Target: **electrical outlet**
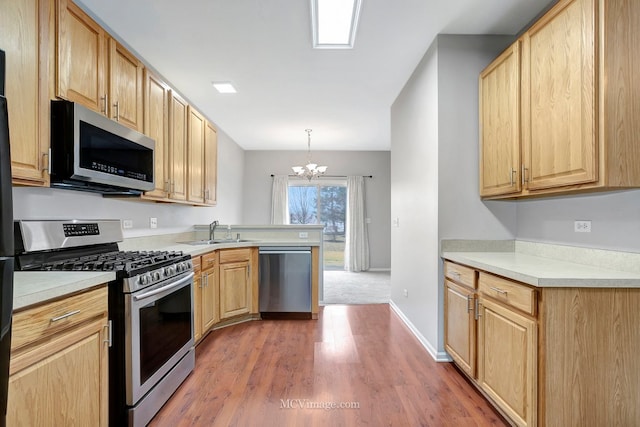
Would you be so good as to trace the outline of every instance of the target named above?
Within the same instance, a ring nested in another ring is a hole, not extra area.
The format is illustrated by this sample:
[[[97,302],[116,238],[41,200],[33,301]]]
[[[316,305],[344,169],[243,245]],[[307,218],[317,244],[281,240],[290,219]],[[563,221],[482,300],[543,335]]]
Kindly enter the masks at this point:
[[[404,289],[403,292],[404,297],[408,297],[408,290],[406,289]]]
[[[158,222],[157,223],[157,218],[153,217],[150,217],[149,220],[150,220],[149,223],[150,228],[154,229],[157,228]]]
[[[308,238],[308,232],[299,232],[299,237],[300,239],[304,239]]]
[[[398,219],[397,217],[393,219],[392,224],[395,227],[399,227],[399,217]]]
[[[133,228],[133,220],[123,220],[122,225],[124,230],[125,229],[129,229]]]
[[[574,232],[583,232],[590,233],[591,231],[591,221],[589,220],[578,220],[574,221]]]

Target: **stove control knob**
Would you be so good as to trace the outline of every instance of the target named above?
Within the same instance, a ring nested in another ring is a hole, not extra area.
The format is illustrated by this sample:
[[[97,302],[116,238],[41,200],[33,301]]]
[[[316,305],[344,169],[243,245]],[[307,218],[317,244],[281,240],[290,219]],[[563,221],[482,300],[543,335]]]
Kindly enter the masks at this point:
[[[139,277],[138,282],[142,285],[148,285],[151,281],[151,276],[148,274],[144,274]]]
[[[155,271],[151,273],[152,280],[155,281],[159,281],[161,279],[161,275],[160,271]]]
[[[177,264],[176,268],[178,273],[180,273],[184,271],[185,269],[184,264],[185,263],[181,262]]]
[[[174,266],[170,266],[165,268],[164,272],[166,276],[170,276],[175,275],[176,269],[176,267]]]

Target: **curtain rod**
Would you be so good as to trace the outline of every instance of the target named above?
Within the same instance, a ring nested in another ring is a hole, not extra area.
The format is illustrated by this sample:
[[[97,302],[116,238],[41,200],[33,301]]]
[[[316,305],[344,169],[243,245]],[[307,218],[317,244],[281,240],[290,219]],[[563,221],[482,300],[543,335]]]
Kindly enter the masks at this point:
[[[319,175],[314,178],[347,178],[347,176],[343,175]],[[373,175],[362,175],[363,178],[373,178]],[[299,177],[298,175],[292,174],[290,175],[286,175],[289,177]],[[275,174],[274,174],[269,175],[274,178]]]

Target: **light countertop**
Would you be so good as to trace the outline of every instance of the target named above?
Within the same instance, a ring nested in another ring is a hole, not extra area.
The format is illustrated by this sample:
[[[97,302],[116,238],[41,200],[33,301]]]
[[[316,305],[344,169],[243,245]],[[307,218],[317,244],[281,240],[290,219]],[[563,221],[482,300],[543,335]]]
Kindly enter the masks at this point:
[[[69,294],[75,293],[102,284],[115,280],[115,272],[56,272],[49,271],[45,272],[14,272],[14,310],[16,310]]]
[[[516,252],[442,252],[442,258],[534,286],[539,287],[591,287],[614,288],[640,288],[640,274],[631,272],[610,269]]]
[[[16,271],[14,275],[14,310],[16,310],[74,293],[105,283],[115,280],[115,272],[92,272],[76,271],[64,272],[60,271],[32,272],[26,272]],[[196,245],[181,243],[156,243],[146,242],[143,246],[134,250],[156,250],[179,251],[194,256],[198,256],[215,250],[235,248],[265,246],[319,246],[319,242],[300,240],[252,240],[245,242],[238,242],[232,241],[218,244]]]

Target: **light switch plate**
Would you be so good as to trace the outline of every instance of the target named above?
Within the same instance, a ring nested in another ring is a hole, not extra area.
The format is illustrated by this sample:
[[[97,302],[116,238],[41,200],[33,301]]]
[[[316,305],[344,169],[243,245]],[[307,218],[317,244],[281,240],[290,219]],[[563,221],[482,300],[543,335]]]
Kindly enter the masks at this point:
[[[133,220],[123,220],[122,225],[123,229],[129,229],[133,228]]]
[[[157,222],[157,218],[153,217],[150,217],[150,228],[154,229],[157,228],[158,223]]]

